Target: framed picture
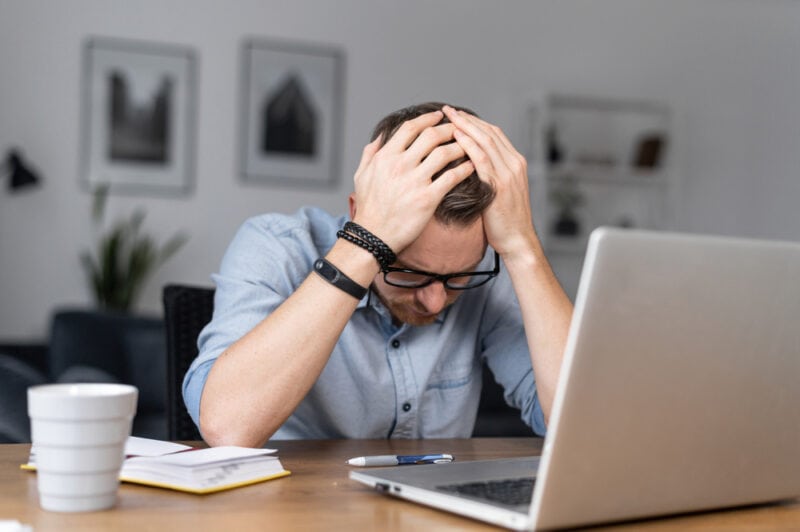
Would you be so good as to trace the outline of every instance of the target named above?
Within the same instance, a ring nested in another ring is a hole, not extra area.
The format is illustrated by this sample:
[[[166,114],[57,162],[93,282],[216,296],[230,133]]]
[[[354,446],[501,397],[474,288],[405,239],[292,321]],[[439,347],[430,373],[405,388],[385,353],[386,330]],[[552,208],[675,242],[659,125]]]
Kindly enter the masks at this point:
[[[340,146],[339,142],[343,101],[342,78],[343,54],[335,48],[311,45],[250,39],[245,41],[242,54],[243,88],[241,111],[241,170],[244,181],[253,182],[271,182],[294,185],[333,186],[337,180]]]
[[[90,191],[106,184],[111,192],[185,194],[192,188],[193,172],[193,148],[195,101],[195,59],[193,51],[187,47],[102,38],[92,38],[85,43],[84,53],[82,159],[82,179]]]

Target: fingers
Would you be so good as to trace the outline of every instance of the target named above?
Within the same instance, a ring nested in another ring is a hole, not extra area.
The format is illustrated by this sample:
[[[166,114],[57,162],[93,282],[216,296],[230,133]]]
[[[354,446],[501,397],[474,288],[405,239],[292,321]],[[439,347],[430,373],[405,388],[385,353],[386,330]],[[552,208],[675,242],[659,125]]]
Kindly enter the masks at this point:
[[[472,122],[480,127],[493,138],[499,147],[504,147],[514,153],[516,150],[501,128],[472,115],[465,113],[459,113],[460,116],[467,120]]]
[[[482,130],[484,134],[488,135],[500,145],[513,149],[513,146],[499,127],[489,123],[474,115],[458,110],[446,105],[443,109],[449,120],[463,130],[469,124]]]
[[[400,166],[418,176],[429,178],[451,162],[465,155],[463,149],[454,142],[453,133],[457,127],[450,123],[437,125],[430,122],[438,123],[444,115],[441,111],[435,111],[404,122],[382,148],[370,153],[373,157],[377,152],[382,160],[390,160],[399,156]],[[365,150],[362,162],[366,165],[371,160]],[[439,149],[447,145],[447,149]]]
[[[356,175],[361,173],[367,166],[379,149],[381,138],[382,137],[378,137],[364,147],[359,165],[356,171]]]
[[[454,140],[453,134],[456,129],[455,125],[449,123],[425,127],[405,150],[399,153],[393,151],[398,146],[390,146],[388,142],[380,151],[390,158],[400,155],[402,162],[402,167],[407,169],[415,176],[428,180],[450,163],[466,155],[462,147],[457,144]],[[405,130],[408,131],[416,131],[416,127]],[[399,134],[400,130],[394,134]]]
[[[479,176],[482,180],[487,181],[488,176],[494,175],[494,166],[489,155],[482,148],[478,143],[465,133],[461,131],[456,131],[455,136],[456,141],[464,150],[467,155],[473,163],[477,171]]]
[[[430,185],[431,189],[441,198],[462,181],[475,172],[475,166],[470,160],[465,162],[445,172],[436,180]]]
[[[434,126],[440,122],[443,117],[443,112],[438,110],[433,112],[424,114],[407,121],[402,124],[394,134],[386,143],[383,147],[390,151],[397,152],[404,151],[425,129]]]
[[[409,158],[410,162],[417,164],[430,155],[437,146],[453,141],[453,136],[456,126],[450,123],[425,128],[408,148],[405,153]]]
[[[503,159],[498,147],[504,145],[497,138],[491,126],[473,116],[466,113],[460,113],[454,109],[446,107],[447,115],[451,122],[461,130],[469,135],[487,154],[496,159]]]
[[[425,179],[429,179],[444,168],[449,164],[454,161],[465,156],[466,154],[462,146],[455,142],[442,145],[435,148],[421,164],[417,167],[416,174]]]
[[[503,160],[507,165],[511,166],[517,157],[518,153],[510,141],[499,127],[484,121],[470,114],[458,111],[448,106],[445,106],[445,111],[449,119],[460,129],[469,135],[491,156],[495,159]]]

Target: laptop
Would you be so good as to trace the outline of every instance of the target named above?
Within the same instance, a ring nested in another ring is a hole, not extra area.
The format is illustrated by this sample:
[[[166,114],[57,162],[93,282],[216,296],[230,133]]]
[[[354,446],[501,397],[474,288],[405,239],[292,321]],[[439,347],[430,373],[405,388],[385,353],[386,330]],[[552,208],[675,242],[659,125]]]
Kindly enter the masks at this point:
[[[513,529],[547,529],[599,524],[785,500],[800,496],[800,244],[610,228],[599,228],[590,236],[551,418],[541,457],[477,461],[351,471],[350,478],[394,496]],[[514,501],[493,494],[520,491]]]

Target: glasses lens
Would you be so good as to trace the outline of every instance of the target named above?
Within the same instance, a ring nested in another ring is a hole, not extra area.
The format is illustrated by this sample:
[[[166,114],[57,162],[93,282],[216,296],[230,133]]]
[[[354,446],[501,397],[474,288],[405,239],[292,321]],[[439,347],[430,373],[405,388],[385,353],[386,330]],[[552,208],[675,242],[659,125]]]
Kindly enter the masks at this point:
[[[430,283],[432,279],[430,276],[417,273],[400,272],[396,271],[393,271],[384,273],[384,279],[388,284],[400,287],[411,288],[420,287]]]
[[[449,278],[446,283],[447,288],[460,290],[477,287],[489,281],[493,276],[490,272],[486,274],[476,274],[453,277]]]

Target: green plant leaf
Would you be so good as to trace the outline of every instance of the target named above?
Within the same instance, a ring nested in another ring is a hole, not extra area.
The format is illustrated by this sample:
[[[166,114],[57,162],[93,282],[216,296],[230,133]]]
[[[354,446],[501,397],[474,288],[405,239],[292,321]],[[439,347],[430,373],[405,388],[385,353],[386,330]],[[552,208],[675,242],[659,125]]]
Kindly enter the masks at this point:
[[[159,254],[158,263],[161,264],[165,262],[188,242],[189,236],[185,233],[178,233],[169,239],[160,249]]]
[[[128,312],[133,306],[147,280],[159,266],[180,249],[188,239],[187,235],[179,233],[171,237],[160,247],[150,235],[143,232],[143,226],[146,214],[142,208],[136,210],[126,219],[115,222],[110,229],[97,240],[96,258],[86,251],[80,256],[90,287],[99,306]],[[93,221],[99,224],[102,218],[107,190],[99,187],[95,193],[95,201],[93,207]]]
[[[100,184],[94,190],[92,208],[92,219],[95,224],[101,223],[104,216],[106,202],[108,194],[109,186],[108,184]]]

